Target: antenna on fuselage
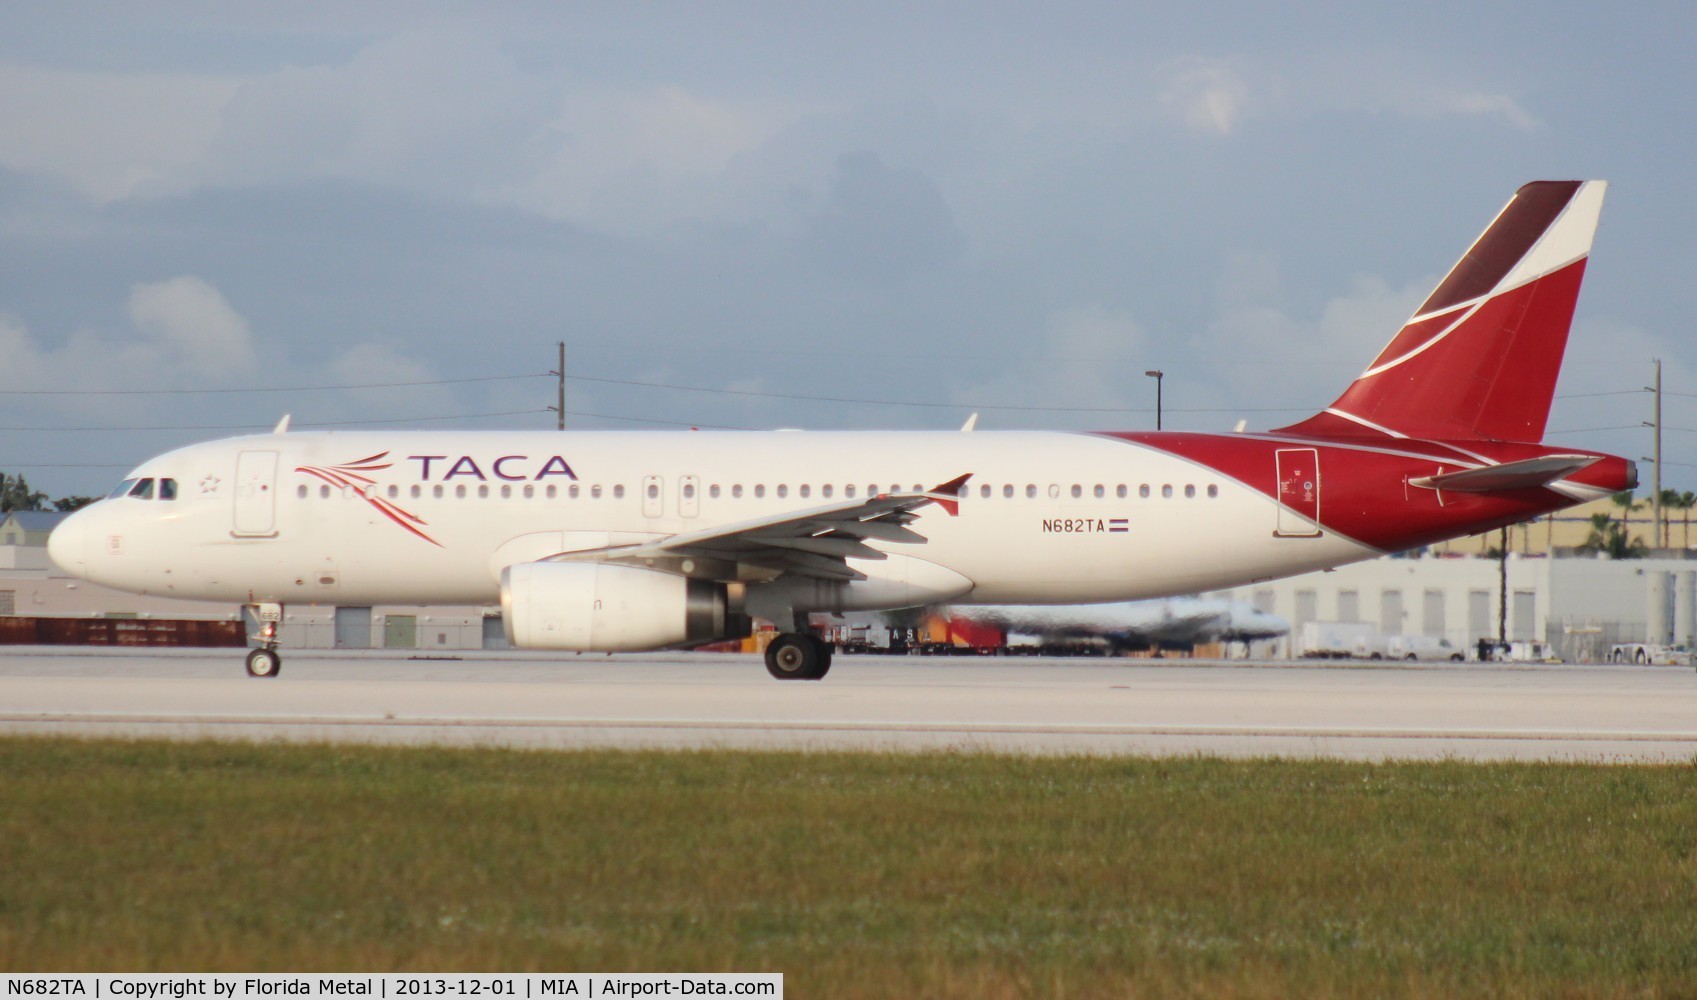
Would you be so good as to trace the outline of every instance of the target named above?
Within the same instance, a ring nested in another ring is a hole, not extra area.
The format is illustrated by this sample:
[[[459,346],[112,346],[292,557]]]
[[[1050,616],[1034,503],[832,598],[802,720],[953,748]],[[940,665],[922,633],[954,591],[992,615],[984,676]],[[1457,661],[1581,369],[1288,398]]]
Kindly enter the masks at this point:
[[[290,425],[292,414],[284,414],[273,430],[273,434],[282,434],[288,432]]]

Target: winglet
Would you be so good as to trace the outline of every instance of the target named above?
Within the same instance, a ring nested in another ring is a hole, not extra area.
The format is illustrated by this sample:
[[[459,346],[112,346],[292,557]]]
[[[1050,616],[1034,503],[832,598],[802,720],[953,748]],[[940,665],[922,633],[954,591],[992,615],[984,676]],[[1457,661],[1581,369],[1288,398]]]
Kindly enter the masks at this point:
[[[273,430],[273,434],[283,434],[289,432],[292,414],[285,414],[280,420]]]
[[[964,492],[966,483],[973,474],[967,473],[927,491],[926,495],[940,506],[951,517],[958,516],[959,498]]]

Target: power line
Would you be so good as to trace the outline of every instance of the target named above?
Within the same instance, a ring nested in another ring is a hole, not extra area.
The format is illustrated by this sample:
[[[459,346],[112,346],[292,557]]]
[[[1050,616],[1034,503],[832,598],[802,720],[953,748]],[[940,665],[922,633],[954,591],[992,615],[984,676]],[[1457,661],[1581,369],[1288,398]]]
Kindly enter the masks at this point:
[[[137,425],[54,427],[31,426],[25,427],[0,427],[0,431],[25,432],[96,432],[119,431],[226,431],[268,429],[274,424],[204,425],[164,425],[142,426]],[[431,416],[416,416],[396,418],[381,418],[335,421],[302,421],[292,425],[306,427],[329,427],[473,419],[534,414],[547,411],[539,409]]]
[[[219,394],[333,391],[446,385],[515,380],[549,377],[546,373],[531,374],[379,383],[281,387],[267,386],[240,388],[162,389],[95,390],[53,389],[23,390],[0,390],[0,395],[96,396]]]
[[[1149,407],[1078,407],[1018,405],[965,402],[914,401],[827,396],[717,388],[593,376],[567,375],[568,379],[576,381],[734,396],[872,405],[936,408],[963,410],[993,410],[1035,412],[1078,412],[1140,414],[1152,412]],[[1243,413],[1314,412],[1312,407],[1255,408],[1233,407],[1205,408],[1183,408],[1167,407],[1171,411],[1190,413]]]

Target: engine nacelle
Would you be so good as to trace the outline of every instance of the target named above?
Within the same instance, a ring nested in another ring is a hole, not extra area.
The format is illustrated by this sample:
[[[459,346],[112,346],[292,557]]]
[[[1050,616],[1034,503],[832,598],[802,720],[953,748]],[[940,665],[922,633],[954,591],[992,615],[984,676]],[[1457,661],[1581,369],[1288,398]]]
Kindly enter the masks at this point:
[[[529,562],[508,566],[501,573],[501,598],[505,633],[516,648],[588,651],[639,651],[747,636],[748,617],[727,611],[725,585],[644,569],[610,564],[565,562]]]

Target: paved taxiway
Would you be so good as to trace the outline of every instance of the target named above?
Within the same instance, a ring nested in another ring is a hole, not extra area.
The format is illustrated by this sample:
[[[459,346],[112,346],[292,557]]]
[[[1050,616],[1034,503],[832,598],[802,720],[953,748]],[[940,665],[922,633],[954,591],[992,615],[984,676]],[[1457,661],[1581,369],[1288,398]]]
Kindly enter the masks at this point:
[[[244,676],[240,650],[79,650],[0,647],[0,732],[15,733],[549,746],[979,749],[1012,752],[1329,756],[1353,758],[1430,758],[1685,761],[1697,759],[1697,674],[1683,668],[1616,666],[1397,665],[1340,667],[1183,661],[838,657],[829,678],[819,683],[772,681],[754,656],[685,654],[555,656],[469,653],[449,658],[410,658],[391,653],[287,651],[281,678],[261,681]]]

